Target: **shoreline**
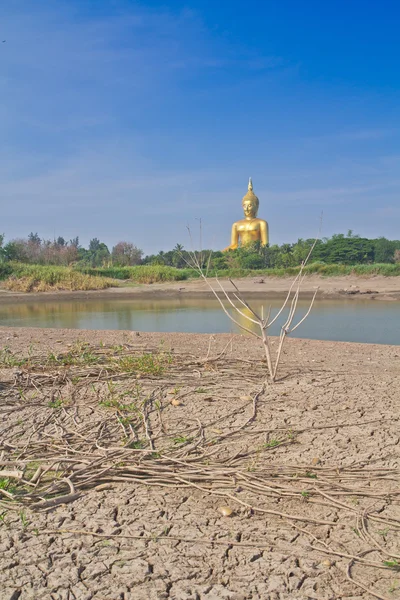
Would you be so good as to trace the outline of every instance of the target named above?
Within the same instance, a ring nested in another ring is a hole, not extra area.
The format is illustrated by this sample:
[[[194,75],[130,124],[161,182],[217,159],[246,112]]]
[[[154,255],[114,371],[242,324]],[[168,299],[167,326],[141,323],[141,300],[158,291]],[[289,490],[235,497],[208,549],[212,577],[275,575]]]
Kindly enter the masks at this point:
[[[15,303],[81,300],[96,300],[141,299],[186,298],[190,299],[203,298],[211,298],[212,294],[205,283],[201,280],[183,281],[151,284],[123,285],[102,290],[76,291],[55,291],[36,293],[13,292],[0,288],[0,304]],[[354,276],[322,277],[318,275],[306,276],[301,287],[301,296],[306,299],[312,297],[318,287],[317,299],[337,300],[341,299],[366,300],[400,301],[400,277],[373,276],[369,277]],[[284,278],[255,276],[234,280],[240,290],[248,298],[258,299],[262,296],[278,299],[285,297],[292,281],[291,277]],[[221,282],[229,293],[229,281],[222,278]]]
[[[28,356],[30,345],[38,345],[47,350],[68,351],[72,344],[78,341],[97,346],[121,344],[131,348],[153,351],[167,348],[173,352],[199,357],[210,352],[210,348],[214,348],[217,355],[231,341],[229,354],[235,345],[238,352],[248,359],[264,362],[264,349],[261,341],[240,333],[157,332],[116,329],[83,329],[0,325],[0,345],[6,345],[11,351],[20,353],[21,356]],[[367,361],[376,353],[373,365],[380,363],[385,355],[391,362],[394,358],[397,372],[400,359],[399,345],[375,343],[288,337],[285,342],[283,355],[289,355],[291,364],[296,363],[298,351],[303,355],[308,356],[308,360],[300,367],[313,370],[317,365],[311,363],[327,362],[331,359],[339,364],[343,354],[354,354],[358,360]],[[272,350],[279,340],[279,336],[270,336]],[[365,366],[371,366],[368,362]]]

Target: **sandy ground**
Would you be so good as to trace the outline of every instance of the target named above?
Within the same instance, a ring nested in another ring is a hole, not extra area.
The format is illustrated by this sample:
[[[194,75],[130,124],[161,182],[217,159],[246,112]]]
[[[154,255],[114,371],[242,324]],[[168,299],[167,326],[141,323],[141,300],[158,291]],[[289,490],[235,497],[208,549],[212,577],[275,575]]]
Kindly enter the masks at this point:
[[[148,599],[199,600],[295,599],[331,600],[373,598],[400,599],[400,574],[396,566],[400,536],[399,478],[400,347],[326,342],[290,339],[285,348],[278,382],[261,388],[266,369],[260,344],[252,338],[226,335],[172,334],[8,328],[0,328],[0,349],[8,348],[6,356],[63,356],[80,340],[99,352],[168,352],[174,362],[161,377],[142,376],[140,385],[146,394],[156,393],[158,405],[149,414],[149,428],[157,450],[168,442],[175,448],[176,468],[212,469],[214,464],[223,465],[211,484],[165,485],[150,478],[120,481],[110,471],[80,490],[75,500],[55,507],[13,509],[5,497],[0,507],[0,562],[3,600],[102,600],[144,600]],[[22,468],[40,448],[88,458],[77,435],[89,439],[95,430],[97,438],[90,451],[100,463],[107,444],[114,447],[119,434],[112,409],[98,405],[111,391],[104,374],[87,371],[87,385],[77,367],[7,366],[4,362],[0,370],[0,468]],[[113,376],[113,386],[127,394],[138,379]],[[129,463],[114,465],[114,474],[129,471]],[[98,419],[108,419],[109,437],[105,437]],[[55,390],[63,396],[62,408],[54,406]],[[224,505],[234,512],[228,517],[220,513]],[[253,477],[257,483],[251,490],[247,484]]]
[[[210,291],[205,283],[199,280],[192,280],[148,285],[124,286],[97,291],[77,292],[15,293],[0,288],[0,303],[12,302],[39,301],[56,299],[61,300],[96,298],[124,298],[135,297],[148,298],[185,296],[190,297],[210,297]],[[303,297],[311,297],[318,287],[318,298],[336,299],[343,298],[369,298],[375,300],[400,300],[400,277],[385,277],[381,276],[363,277],[348,276],[344,277],[329,277],[325,278],[318,275],[312,275],[305,278],[301,288]],[[277,278],[250,277],[236,280],[235,281],[241,291],[245,292],[248,297],[264,295],[271,297],[285,297],[292,280],[291,278]],[[231,288],[229,282],[221,280],[227,290]]]

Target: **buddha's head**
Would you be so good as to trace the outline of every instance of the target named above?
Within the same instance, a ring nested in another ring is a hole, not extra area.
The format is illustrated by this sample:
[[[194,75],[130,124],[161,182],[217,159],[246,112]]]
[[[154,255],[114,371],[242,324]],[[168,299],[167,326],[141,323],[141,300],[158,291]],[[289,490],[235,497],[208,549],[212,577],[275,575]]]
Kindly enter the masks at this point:
[[[242,205],[244,212],[245,218],[254,218],[257,216],[259,205],[259,201],[258,197],[254,194],[253,190],[252,181],[250,177],[249,179],[248,190],[247,194],[243,197],[242,201]]]

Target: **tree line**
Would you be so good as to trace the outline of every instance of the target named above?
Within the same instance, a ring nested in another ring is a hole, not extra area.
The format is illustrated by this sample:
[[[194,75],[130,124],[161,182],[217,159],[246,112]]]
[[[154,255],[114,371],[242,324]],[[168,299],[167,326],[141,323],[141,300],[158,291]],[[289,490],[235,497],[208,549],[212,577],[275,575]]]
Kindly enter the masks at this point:
[[[144,252],[132,243],[124,241],[118,242],[111,250],[97,238],[91,239],[87,248],[81,247],[78,236],[68,241],[61,236],[52,241],[41,239],[38,234],[32,232],[25,238],[13,239],[5,244],[5,236],[0,233],[0,261],[15,261],[28,264],[88,266],[92,267],[131,266],[142,264],[172,266],[178,268],[186,268],[191,261],[191,254],[179,243],[170,251],[144,256]],[[298,239],[296,243],[278,245],[262,246],[258,243],[227,252],[207,250],[195,253],[202,263],[209,262],[210,268],[219,270],[239,268],[245,269],[282,268],[297,266],[307,257],[314,240],[310,239]],[[336,234],[331,237],[318,240],[309,261],[328,264],[343,264],[347,265],[400,262],[400,240],[389,240],[384,237],[373,239],[363,238],[348,230],[348,234]]]
[[[116,244],[110,251],[106,244],[102,242],[97,238],[90,240],[88,248],[81,247],[78,236],[68,241],[61,236],[54,240],[41,239],[38,234],[32,232],[25,238],[14,239],[5,244],[5,235],[0,233],[0,261],[15,261],[28,264],[55,265],[62,265],[66,266],[78,264],[85,266],[98,267],[114,265],[119,266],[129,266],[141,264],[144,252],[131,243],[122,241]]]

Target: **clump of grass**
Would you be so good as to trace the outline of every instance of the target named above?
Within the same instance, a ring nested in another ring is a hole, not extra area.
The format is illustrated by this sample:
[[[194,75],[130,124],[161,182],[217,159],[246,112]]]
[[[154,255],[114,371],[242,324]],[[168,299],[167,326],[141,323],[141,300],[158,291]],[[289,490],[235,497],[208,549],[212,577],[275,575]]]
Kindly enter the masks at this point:
[[[130,418],[132,414],[138,412],[138,406],[140,403],[141,386],[136,381],[134,389],[126,391],[120,391],[118,387],[114,381],[109,380],[107,381],[108,395],[99,404],[101,407],[114,409],[123,414],[119,415],[118,419],[122,425],[126,426],[130,424]]]
[[[14,354],[7,346],[0,350],[0,366],[9,367],[23,366],[28,363],[29,358],[21,358]]]
[[[280,445],[283,442],[276,439],[272,439],[264,444],[263,447],[264,449],[274,448]]]
[[[65,290],[70,291],[106,289],[115,285],[113,281],[107,278],[80,273],[72,268],[59,266],[26,265],[17,263],[12,265],[12,273],[5,281],[3,285],[8,290],[27,293],[34,292],[43,292],[55,290]]]
[[[397,559],[392,559],[394,560],[387,560],[383,561],[383,564],[387,567],[391,568],[397,571],[400,571],[400,564]]]
[[[59,409],[63,406],[63,402],[62,399],[58,398],[58,399],[53,400],[48,403],[48,407],[50,408]]]
[[[134,440],[128,441],[130,440],[126,439],[124,440],[123,441],[127,448],[134,449],[139,449],[137,450],[143,449],[147,446],[147,442],[145,440],[137,439],[139,440]]]
[[[99,405],[105,408],[112,408],[117,410],[121,412],[136,412],[137,410],[136,404],[132,402],[127,404],[123,402],[119,399],[115,397],[110,398],[100,402]],[[124,423],[121,421],[124,425],[129,424],[128,422]]]
[[[90,365],[98,363],[101,358],[93,352],[88,343],[77,341],[67,353],[57,355],[52,352],[49,353],[47,357],[47,363],[51,365],[60,365],[64,366],[77,365]]]
[[[15,485],[11,483],[10,479],[6,477],[2,477],[4,478],[0,478],[0,489],[2,489],[11,493],[15,491],[16,487]]]
[[[159,376],[163,374],[167,366],[171,363],[172,359],[171,355],[163,352],[155,354],[151,353],[147,353],[137,356],[121,356],[116,358],[114,364],[117,371],[131,373]]]
[[[182,436],[178,436],[173,438],[173,441],[175,445],[180,445],[184,444],[189,443],[191,442],[193,438],[192,437]]]

